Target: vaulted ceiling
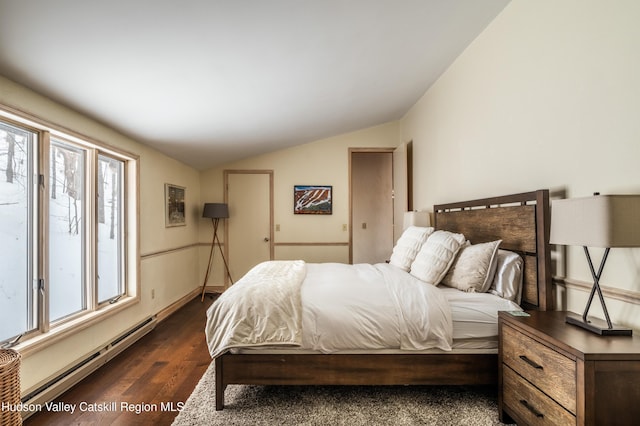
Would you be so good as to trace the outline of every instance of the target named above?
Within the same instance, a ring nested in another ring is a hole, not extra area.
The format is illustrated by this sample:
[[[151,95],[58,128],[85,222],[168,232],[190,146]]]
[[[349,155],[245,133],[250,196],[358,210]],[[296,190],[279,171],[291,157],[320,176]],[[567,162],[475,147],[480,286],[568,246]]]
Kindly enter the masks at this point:
[[[197,169],[207,169],[227,162],[372,126],[401,118],[445,70],[507,4],[509,0],[117,0],[101,1],[71,0],[0,0],[0,74],[101,122],[134,139],[151,146]]]

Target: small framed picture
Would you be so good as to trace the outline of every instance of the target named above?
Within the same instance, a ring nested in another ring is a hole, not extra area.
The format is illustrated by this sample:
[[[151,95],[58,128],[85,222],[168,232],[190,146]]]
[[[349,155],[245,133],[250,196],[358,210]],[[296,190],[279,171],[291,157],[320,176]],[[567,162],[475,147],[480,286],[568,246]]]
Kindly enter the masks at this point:
[[[305,214],[328,215],[332,215],[332,186],[322,185],[294,185],[294,214]]]
[[[186,188],[170,184],[165,184],[165,227],[186,226],[185,209],[185,196]]]

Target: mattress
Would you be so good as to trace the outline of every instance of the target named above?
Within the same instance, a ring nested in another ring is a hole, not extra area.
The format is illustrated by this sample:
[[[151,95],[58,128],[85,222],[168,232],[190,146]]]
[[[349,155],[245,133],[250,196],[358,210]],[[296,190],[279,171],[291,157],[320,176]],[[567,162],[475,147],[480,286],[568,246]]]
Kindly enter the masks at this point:
[[[439,288],[450,304],[453,323],[453,342],[451,351],[444,351],[436,348],[410,351],[394,349],[360,350],[346,350],[334,352],[336,354],[408,354],[458,353],[471,354],[498,353],[498,311],[511,311],[522,310],[522,308],[513,302],[489,293],[470,293],[451,288],[440,286]],[[230,353],[239,354],[319,354],[323,352],[293,347],[272,347],[233,348]]]
[[[443,292],[450,305],[453,324],[453,337],[454,341],[462,339],[476,339],[497,338],[498,332],[498,311],[510,311],[523,310],[520,306],[513,302],[495,295],[488,293],[463,292],[459,290],[447,287],[439,286],[438,288]]]

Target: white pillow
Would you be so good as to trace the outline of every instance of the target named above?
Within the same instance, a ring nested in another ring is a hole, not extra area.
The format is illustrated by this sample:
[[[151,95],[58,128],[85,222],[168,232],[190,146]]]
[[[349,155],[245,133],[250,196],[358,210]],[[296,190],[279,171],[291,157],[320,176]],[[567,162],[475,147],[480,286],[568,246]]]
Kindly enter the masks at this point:
[[[423,227],[409,226],[403,233],[394,247],[389,263],[402,269],[408,272],[410,267],[422,245],[430,234],[435,230],[431,227]]]
[[[501,240],[490,242],[471,245],[466,245],[461,248],[448,272],[442,280],[442,284],[451,287],[468,292],[478,292],[483,293],[488,291],[493,281],[496,269],[498,247],[501,242]]]
[[[523,259],[517,253],[505,250],[499,249],[497,255],[496,270],[493,281],[488,292],[514,302],[520,305],[521,300],[523,273]]]
[[[422,246],[415,259],[411,265],[410,274],[423,281],[435,285],[439,283],[447,272],[453,261],[457,252],[465,242],[464,235],[441,230],[433,232]]]

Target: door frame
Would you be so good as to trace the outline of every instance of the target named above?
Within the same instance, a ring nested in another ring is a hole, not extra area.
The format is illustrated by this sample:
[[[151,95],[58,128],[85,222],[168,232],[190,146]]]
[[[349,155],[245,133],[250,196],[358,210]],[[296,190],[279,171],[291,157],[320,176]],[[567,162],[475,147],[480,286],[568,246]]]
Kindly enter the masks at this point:
[[[234,174],[267,174],[269,177],[269,254],[270,260],[274,260],[274,171],[267,169],[223,169],[224,203],[228,205],[229,195],[229,175]],[[229,244],[226,243],[229,241],[229,226],[224,226],[224,247],[225,257],[229,260]],[[228,276],[225,276],[225,289],[229,287]],[[240,278],[242,277],[236,277],[236,280]]]
[[[353,153],[387,153],[392,154],[396,148],[374,147],[372,148],[349,148],[348,152],[349,158],[348,176],[349,194],[348,206],[349,212],[349,263],[353,264],[353,202],[352,173]]]

